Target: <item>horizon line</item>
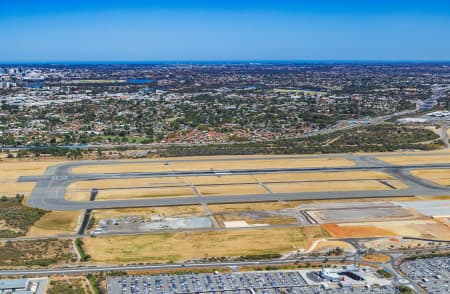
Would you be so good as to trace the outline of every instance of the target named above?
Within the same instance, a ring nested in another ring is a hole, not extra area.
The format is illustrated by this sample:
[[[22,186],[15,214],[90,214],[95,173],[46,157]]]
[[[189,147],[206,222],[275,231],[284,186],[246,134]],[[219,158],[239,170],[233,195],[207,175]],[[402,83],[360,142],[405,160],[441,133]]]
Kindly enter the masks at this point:
[[[85,64],[94,65],[118,65],[137,64],[135,65],[144,64],[206,64],[204,63],[217,64],[233,63],[242,64],[244,63],[249,64],[255,64],[262,63],[260,64],[281,63],[295,63],[299,64],[304,63],[381,63],[415,63],[419,64],[428,63],[450,63],[450,60],[418,59],[404,59],[406,60],[398,59],[388,59],[384,60],[380,59],[319,59],[312,59],[264,59],[258,60],[246,59],[226,60],[228,59],[194,60],[183,60],[141,60],[137,61],[125,60],[90,60],[82,60],[66,61],[62,60],[46,61],[0,61],[0,65],[31,65],[36,64],[53,65],[51,64],[59,65],[63,65],[67,64],[72,65],[81,65]]]

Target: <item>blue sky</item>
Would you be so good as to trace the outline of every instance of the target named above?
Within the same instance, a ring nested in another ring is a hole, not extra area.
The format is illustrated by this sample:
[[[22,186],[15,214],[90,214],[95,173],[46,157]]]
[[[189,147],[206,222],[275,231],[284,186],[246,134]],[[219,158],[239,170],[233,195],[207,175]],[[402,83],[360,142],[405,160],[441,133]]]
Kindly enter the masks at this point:
[[[0,0],[0,62],[103,61],[253,60],[450,60],[450,1],[429,0],[425,1],[382,0],[288,1],[239,1],[229,0],[191,1],[159,0],[151,1],[121,0],[97,1],[93,0],[63,1],[12,1]]]

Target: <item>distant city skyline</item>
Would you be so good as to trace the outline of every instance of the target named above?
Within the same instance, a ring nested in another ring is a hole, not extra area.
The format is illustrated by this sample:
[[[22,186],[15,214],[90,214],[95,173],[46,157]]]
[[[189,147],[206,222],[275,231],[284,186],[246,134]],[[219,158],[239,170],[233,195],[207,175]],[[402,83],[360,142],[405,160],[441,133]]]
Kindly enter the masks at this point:
[[[353,0],[333,1],[279,1],[225,1],[187,0],[145,1],[129,0],[108,1],[104,0],[90,1],[85,0],[66,2],[43,0],[42,1],[0,2],[0,63],[45,62],[101,62],[252,61],[450,61],[450,2],[437,0],[421,1],[357,1]]]

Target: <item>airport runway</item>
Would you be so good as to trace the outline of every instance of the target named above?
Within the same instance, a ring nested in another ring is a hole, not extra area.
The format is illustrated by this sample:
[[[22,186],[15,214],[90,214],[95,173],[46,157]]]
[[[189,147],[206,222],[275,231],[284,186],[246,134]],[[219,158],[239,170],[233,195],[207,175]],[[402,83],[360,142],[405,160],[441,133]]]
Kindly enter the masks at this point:
[[[90,165],[111,165],[124,164],[123,161],[88,161],[72,162],[49,167],[43,176],[32,176],[19,178],[19,182],[36,182],[36,186],[32,192],[29,202],[29,206],[50,210],[72,210],[162,206],[213,204],[300,200],[327,199],[351,199],[379,197],[426,196],[435,196],[450,195],[450,188],[438,185],[429,181],[415,177],[409,172],[414,169],[425,169],[450,168],[450,164],[402,165],[391,165],[379,160],[373,155],[335,154],[333,155],[314,155],[294,158],[345,158],[353,161],[356,165],[346,167],[290,168],[223,170],[156,172],[133,172],[98,174],[74,174],[71,170],[76,167]],[[248,175],[268,173],[354,171],[375,170],[390,174],[408,185],[408,189],[389,190],[333,192],[309,192],[258,194],[246,195],[176,197],[102,201],[81,202],[69,201],[65,199],[65,189],[72,183],[79,181],[107,179],[121,179],[163,177],[194,176],[241,175]],[[190,159],[152,160],[151,163],[213,161],[286,159],[294,157],[285,156],[276,158],[266,157],[259,158],[251,157],[212,159]],[[150,163],[148,159],[124,163],[126,164]],[[411,154],[407,156],[415,156]]]

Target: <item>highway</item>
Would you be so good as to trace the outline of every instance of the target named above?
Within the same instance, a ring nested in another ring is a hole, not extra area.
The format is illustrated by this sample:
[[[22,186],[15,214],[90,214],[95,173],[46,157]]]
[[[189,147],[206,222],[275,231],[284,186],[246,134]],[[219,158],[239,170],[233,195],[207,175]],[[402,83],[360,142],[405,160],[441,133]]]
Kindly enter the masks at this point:
[[[219,262],[192,263],[172,264],[157,264],[135,265],[100,266],[88,266],[41,269],[29,269],[7,270],[0,270],[0,276],[36,275],[44,276],[45,275],[76,275],[103,272],[126,271],[141,270],[139,271],[152,270],[166,270],[181,269],[204,268],[219,268],[230,267],[249,266],[272,265],[277,265],[290,264],[301,261],[302,263],[311,262],[321,262],[326,258],[330,261],[340,261],[344,258],[350,259],[352,256],[340,257],[320,257],[297,259],[262,260],[260,261],[241,261]]]
[[[379,160],[373,155],[336,154],[334,155],[320,155],[306,156],[300,158],[318,158],[322,157],[345,158],[353,161],[356,165],[341,167],[287,168],[219,170],[157,172],[136,172],[89,174],[78,174],[71,172],[74,167],[93,165],[110,165],[125,164],[121,161],[88,161],[72,162],[49,167],[43,176],[20,177],[19,182],[37,182],[31,195],[28,205],[49,210],[73,210],[160,206],[197,205],[204,203],[213,204],[300,200],[327,199],[339,199],[412,196],[416,195],[427,196],[435,196],[450,195],[450,188],[439,185],[413,176],[410,171],[414,169],[425,169],[450,168],[450,163],[418,165],[391,165]],[[355,171],[383,171],[397,178],[407,185],[407,189],[378,190],[364,191],[275,193],[243,195],[179,197],[100,201],[69,201],[65,199],[65,189],[74,182],[107,179],[118,179],[172,177],[187,176],[215,176],[219,174],[236,175],[250,175],[268,173],[285,173]],[[126,164],[180,162],[213,161],[254,160],[267,160],[272,158],[239,157],[239,159],[229,158],[215,159],[151,160],[140,160],[128,162]],[[294,158],[287,156],[285,157],[278,157],[275,159]]]

